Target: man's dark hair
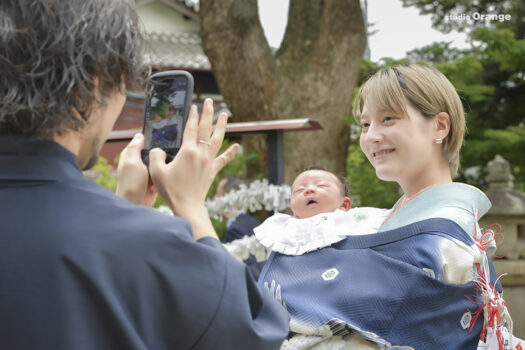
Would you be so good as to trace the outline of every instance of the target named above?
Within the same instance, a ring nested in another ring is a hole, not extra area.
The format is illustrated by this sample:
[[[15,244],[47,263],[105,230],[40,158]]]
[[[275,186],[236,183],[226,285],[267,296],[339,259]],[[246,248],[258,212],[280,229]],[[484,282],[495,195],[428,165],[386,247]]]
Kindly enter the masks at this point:
[[[339,175],[336,174],[320,166],[315,165],[304,168],[301,172],[302,173],[312,170],[319,170],[331,173],[332,174],[339,180],[340,184],[340,188],[342,193],[345,197],[349,197],[349,190],[348,183],[346,177]]]
[[[90,109],[96,103],[103,105],[105,98],[123,87],[124,82],[129,89],[135,89],[143,84],[141,49],[142,36],[139,30],[137,14],[132,4],[127,0],[9,0],[0,2],[0,134],[23,135],[48,139],[67,130],[80,130],[86,123]],[[102,98],[96,100],[94,92],[95,76],[98,80],[98,90]]]
[[[222,187],[223,191],[225,194],[233,190],[235,190],[239,189],[240,185],[243,184],[247,186],[248,186],[248,181],[245,179],[239,176],[233,175],[228,175],[223,179],[227,179]]]

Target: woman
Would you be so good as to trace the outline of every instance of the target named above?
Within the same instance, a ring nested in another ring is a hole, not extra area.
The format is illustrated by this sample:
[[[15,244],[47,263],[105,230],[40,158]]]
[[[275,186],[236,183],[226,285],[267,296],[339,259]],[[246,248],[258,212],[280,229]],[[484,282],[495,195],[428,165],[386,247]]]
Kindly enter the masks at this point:
[[[495,276],[485,251],[494,249],[493,237],[481,234],[476,220],[490,209],[490,202],[481,191],[469,185],[452,182],[459,165],[459,153],[465,129],[465,119],[460,99],[451,83],[438,70],[418,65],[407,65],[383,69],[370,78],[360,89],[356,99],[356,110],[362,129],[360,145],[381,180],[398,182],[404,193],[376,235],[351,236],[331,246],[297,257],[273,253],[262,273],[258,284],[271,283],[278,285],[291,316],[290,329],[297,334],[282,345],[284,349],[314,348],[319,349],[371,348],[434,349],[476,349],[480,336],[490,342],[501,341],[501,327],[484,327],[510,321],[504,303],[493,286]],[[323,278],[331,270],[330,279]]]

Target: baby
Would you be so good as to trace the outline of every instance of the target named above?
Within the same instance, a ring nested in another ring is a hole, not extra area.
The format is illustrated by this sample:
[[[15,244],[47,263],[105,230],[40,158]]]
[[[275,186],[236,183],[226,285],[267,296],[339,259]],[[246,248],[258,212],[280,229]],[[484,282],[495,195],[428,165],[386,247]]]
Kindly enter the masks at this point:
[[[302,282],[302,276],[310,271],[303,271],[299,259],[297,264],[293,263],[302,255],[319,253],[321,249],[343,240],[350,235],[362,235],[376,233],[389,214],[391,210],[372,208],[351,208],[346,179],[319,167],[311,167],[300,173],[293,182],[290,206],[293,216],[278,213],[269,218],[261,225],[254,229],[255,235],[264,246],[272,251],[271,261],[275,255],[287,255],[293,259],[282,262],[274,260],[272,264],[274,268],[279,265],[287,271],[284,278],[299,284],[301,289],[312,287]],[[318,327],[305,322],[312,313],[317,314],[316,303],[312,298],[309,305],[305,305],[306,310],[297,310],[292,306],[288,308],[291,318],[290,324],[291,338],[284,342],[280,350],[309,348],[328,339],[333,335],[345,330],[344,326],[340,326],[335,317],[329,324]],[[285,306],[294,298],[289,294],[282,294],[281,287],[276,281],[266,280],[264,269],[258,284],[268,290]],[[343,344],[329,343],[328,348],[346,348],[373,349],[365,338],[351,336]],[[336,268],[326,269],[320,277],[329,280],[337,276]],[[313,291],[312,296],[326,298]],[[300,273],[293,273],[298,269]],[[337,337],[336,342],[341,341]]]
[[[254,229],[257,238],[264,246],[273,251],[288,255],[299,255],[325,247],[342,240],[348,235],[365,234],[375,233],[388,216],[391,210],[372,208],[357,208],[351,209],[351,201],[348,195],[348,187],[345,178],[334,174],[320,167],[310,167],[298,175],[292,185],[292,192],[290,204],[293,216],[278,213],[269,218],[261,225]]]
[[[294,181],[292,185],[292,193],[290,205],[294,217],[300,219],[308,218],[321,213],[332,212],[337,209],[348,211],[351,207],[351,202],[347,185],[345,178],[334,174],[320,167],[311,167],[299,174]]]

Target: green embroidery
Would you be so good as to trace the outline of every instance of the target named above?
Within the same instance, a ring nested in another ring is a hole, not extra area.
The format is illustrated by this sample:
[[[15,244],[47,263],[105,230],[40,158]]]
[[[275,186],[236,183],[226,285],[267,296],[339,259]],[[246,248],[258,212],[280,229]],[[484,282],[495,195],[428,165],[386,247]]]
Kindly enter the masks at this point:
[[[365,214],[359,213],[355,213],[354,216],[356,220],[357,221],[359,222],[368,219],[368,218]]]

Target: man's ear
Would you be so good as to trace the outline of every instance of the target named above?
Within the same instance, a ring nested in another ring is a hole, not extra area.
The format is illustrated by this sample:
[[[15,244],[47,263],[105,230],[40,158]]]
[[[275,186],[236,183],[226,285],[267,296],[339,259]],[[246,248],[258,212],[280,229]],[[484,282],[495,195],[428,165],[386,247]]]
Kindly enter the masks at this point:
[[[450,118],[449,114],[445,112],[439,112],[435,117],[435,138],[438,138],[445,139],[448,135],[450,131],[450,124],[451,126]]]
[[[345,211],[348,211],[351,207],[351,199],[348,197],[344,197],[344,199],[339,209],[341,209]]]

